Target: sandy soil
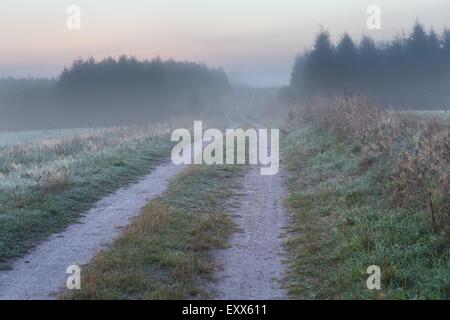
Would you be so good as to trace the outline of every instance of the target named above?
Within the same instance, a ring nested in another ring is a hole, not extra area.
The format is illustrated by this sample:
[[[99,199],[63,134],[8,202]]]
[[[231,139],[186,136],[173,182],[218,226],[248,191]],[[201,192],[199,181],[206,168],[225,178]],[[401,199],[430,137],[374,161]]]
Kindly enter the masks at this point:
[[[12,270],[0,271],[0,299],[55,299],[57,294],[65,285],[68,275],[65,270],[71,265],[83,266],[89,262],[101,249],[106,247],[121,233],[121,229],[130,223],[130,219],[136,216],[148,201],[161,195],[166,188],[169,180],[183,170],[184,166],[177,166],[169,162],[155,168],[152,173],[144,177],[131,186],[121,189],[100,201],[80,219],[78,223],[73,224],[62,232],[51,236],[28,255],[14,263]]]
[[[285,267],[283,263],[282,235],[286,224],[287,216],[282,204],[283,188],[280,173],[273,176],[261,176],[258,167],[249,171],[244,178],[243,185],[244,194],[235,199],[235,203],[231,204],[228,211],[232,214],[240,230],[232,236],[229,242],[230,248],[215,251],[214,255],[219,267],[216,276],[217,280],[211,288],[215,294],[214,299],[286,299],[287,295],[280,282],[284,275]]]

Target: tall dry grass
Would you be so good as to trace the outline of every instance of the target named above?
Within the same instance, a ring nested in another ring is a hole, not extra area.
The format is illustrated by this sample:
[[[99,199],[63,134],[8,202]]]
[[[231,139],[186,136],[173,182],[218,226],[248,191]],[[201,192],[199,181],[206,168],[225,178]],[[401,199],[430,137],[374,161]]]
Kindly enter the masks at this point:
[[[450,221],[450,190],[449,186],[450,166],[450,133],[448,119],[434,115],[424,116],[418,116],[412,113],[398,112],[388,110],[374,106],[369,100],[361,97],[345,97],[337,99],[316,99],[312,105],[301,110],[301,117],[313,121],[322,128],[335,134],[338,138],[351,143],[355,151],[362,152],[363,158],[362,167],[379,166],[380,179],[387,182],[384,194],[389,197],[395,206],[420,208],[429,213],[431,227],[438,233],[448,233]]]

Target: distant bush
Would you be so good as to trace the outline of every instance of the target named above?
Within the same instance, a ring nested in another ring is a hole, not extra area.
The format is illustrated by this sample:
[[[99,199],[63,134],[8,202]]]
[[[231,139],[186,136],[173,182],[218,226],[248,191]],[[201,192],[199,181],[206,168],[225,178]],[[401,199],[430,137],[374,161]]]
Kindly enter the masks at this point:
[[[342,35],[340,40],[335,46],[331,41],[329,32],[323,30],[318,33],[312,50],[298,56],[294,65],[289,86],[283,89],[282,96],[285,101],[294,102],[301,100],[306,100],[314,96],[340,96],[347,94],[370,96],[373,100],[388,107],[425,109],[429,108],[442,109],[444,104],[448,104],[450,100],[450,30],[446,28],[440,36],[433,29],[427,32],[421,24],[417,22],[409,36],[398,36],[392,41],[377,43],[369,37],[365,35],[358,44],[347,34]]]

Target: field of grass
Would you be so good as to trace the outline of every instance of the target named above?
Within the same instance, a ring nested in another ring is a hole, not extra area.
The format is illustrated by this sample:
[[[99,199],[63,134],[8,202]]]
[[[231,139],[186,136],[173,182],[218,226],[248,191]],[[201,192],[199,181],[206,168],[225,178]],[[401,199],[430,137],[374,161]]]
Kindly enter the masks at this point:
[[[139,176],[150,172],[152,168],[169,156],[171,146],[167,129],[157,126],[152,127],[136,126],[137,127],[107,128],[99,130],[58,131],[52,134],[26,133],[28,139],[22,139],[25,133],[5,134],[0,149],[0,267],[8,268],[12,259],[24,254],[40,240],[45,239],[48,235],[59,231],[78,218],[80,214],[91,207],[94,202],[109,193],[133,181]]]
[[[194,166],[184,172],[172,182],[162,198],[150,202],[141,213],[108,250],[100,253],[82,273],[81,290],[63,294],[64,299],[179,299],[209,297],[202,285],[203,281],[210,278],[215,263],[211,260],[209,249],[226,247],[226,239],[234,228],[234,224],[225,211],[225,205],[228,198],[240,189],[239,178],[244,172],[243,166]]]
[[[420,116],[438,116],[444,118],[450,119],[450,110],[445,111],[447,112],[443,111],[410,111]]]
[[[78,134],[96,134],[107,129],[93,128],[77,128],[75,129],[66,129],[44,130],[20,131],[8,131],[0,132],[0,147],[8,146],[27,143],[38,142],[44,140],[61,138],[74,136]]]
[[[287,242],[288,252],[292,262],[287,281],[291,295],[295,298],[358,299],[450,299],[449,243],[450,195],[448,191],[449,166],[448,149],[448,129],[432,119],[430,123],[408,117],[390,118],[384,122],[383,115],[361,106],[347,104],[341,108],[320,108],[307,112],[307,123],[291,123],[290,133],[285,141],[284,153],[289,174],[287,206],[293,214],[291,231],[295,234]],[[381,267],[382,289],[371,291],[366,288],[367,269],[371,264]],[[379,120],[377,124],[371,122],[375,119]]]

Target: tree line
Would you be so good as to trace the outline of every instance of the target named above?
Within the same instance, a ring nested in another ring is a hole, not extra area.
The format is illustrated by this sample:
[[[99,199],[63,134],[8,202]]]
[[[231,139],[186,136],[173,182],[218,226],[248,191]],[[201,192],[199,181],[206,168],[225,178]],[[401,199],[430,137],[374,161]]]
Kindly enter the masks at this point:
[[[315,96],[354,95],[363,95],[371,98],[376,102],[388,107],[408,109],[412,108],[429,109],[438,109],[450,103],[450,29],[445,29],[440,35],[432,29],[428,31],[417,21],[408,36],[398,35],[393,40],[377,43],[368,36],[363,36],[359,42],[354,41],[349,34],[344,33],[336,44],[332,42],[328,31],[322,30],[317,34],[312,50],[298,56],[294,64],[289,86],[282,89],[281,96],[285,102],[294,103],[307,100]]]
[[[64,69],[56,79],[0,79],[0,112],[4,115],[0,119],[0,129],[25,128],[109,125],[163,120],[175,116],[187,116],[215,112],[219,109],[230,89],[228,78],[223,70],[208,67],[204,65],[190,62],[164,61],[159,58],[140,61],[133,57],[121,56],[116,59],[111,57],[98,61],[93,58],[75,60],[71,66]]]

